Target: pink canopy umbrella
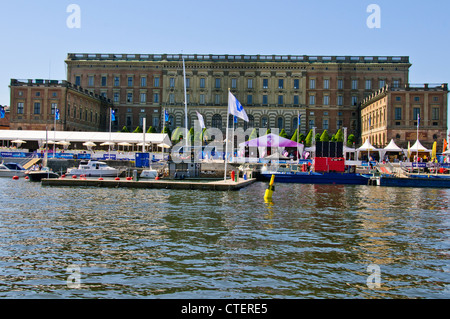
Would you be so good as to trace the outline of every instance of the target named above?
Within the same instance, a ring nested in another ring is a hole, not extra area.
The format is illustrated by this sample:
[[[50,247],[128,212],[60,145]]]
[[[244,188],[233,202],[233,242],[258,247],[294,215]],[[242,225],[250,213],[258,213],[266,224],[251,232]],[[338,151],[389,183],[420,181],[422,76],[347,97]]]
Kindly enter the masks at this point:
[[[244,146],[257,147],[292,147],[294,148],[303,146],[303,144],[299,143],[296,142],[271,133],[271,134],[266,135],[255,139],[253,139],[244,143],[243,142]]]

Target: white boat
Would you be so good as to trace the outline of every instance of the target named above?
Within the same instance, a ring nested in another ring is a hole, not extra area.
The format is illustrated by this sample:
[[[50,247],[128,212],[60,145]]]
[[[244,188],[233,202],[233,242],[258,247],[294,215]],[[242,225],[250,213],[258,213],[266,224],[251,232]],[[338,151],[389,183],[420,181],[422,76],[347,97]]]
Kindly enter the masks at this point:
[[[109,166],[104,162],[98,161],[93,161],[91,160],[87,162],[82,160],[78,168],[69,168],[67,171],[67,175],[84,175],[87,177],[115,177],[120,175],[124,170],[117,169]]]
[[[16,176],[21,177],[25,176],[26,172],[26,169],[21,166],[20,164],[14,163],[4,163],[0,164],[0,177],[11,177]]]
[[[157,170],[153,169],[145,169],[147,170],[143,170],[140,175],[140,178],[149,178],[153,179],[157,177],[158,175],[158,174]]]

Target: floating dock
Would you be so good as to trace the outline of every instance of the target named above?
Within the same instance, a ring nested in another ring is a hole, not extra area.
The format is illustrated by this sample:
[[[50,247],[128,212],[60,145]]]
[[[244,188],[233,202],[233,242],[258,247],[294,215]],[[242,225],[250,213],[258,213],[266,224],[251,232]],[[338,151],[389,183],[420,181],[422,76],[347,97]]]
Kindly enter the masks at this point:
[[[58,179],[41,179],[41,186],[58,186],[81,187],[98,187],[121,188],[138,188],[161,189],[197,190],[230,191],[235,191],[248,186],[257,180],[254,178],[245,180],[240,178],[239,181],[225,180],[204,181],[198,180],[166,180],[162,179],[158,180],[138,180],[140,181],[122,179],[120,180],[114,180],[106,179],[102,180],[85,178],[87,179],[79,179],[62,178]]]

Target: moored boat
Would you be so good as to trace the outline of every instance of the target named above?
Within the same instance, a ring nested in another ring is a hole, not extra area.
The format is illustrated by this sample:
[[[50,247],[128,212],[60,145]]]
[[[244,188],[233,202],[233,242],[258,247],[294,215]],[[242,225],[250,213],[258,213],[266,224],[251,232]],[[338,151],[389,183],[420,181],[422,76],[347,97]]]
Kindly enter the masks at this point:
[[[79,168],[69,168],[67,171],[67,175],[84,175],[88,177],[116,177],[120,175],[124,170],[114,168],[107,165],[105,162],[88,160],[90,161],[82,161],[78,167]]]
[[[269,180],[273,174],[276,182],[285,183],[323,184],[357,185],[368,185],[370,179],[370,175],[357,173],[355,167],[345,166],[345,160],[342,158],[315,158],[312,166],[305,164],[292,164],[280,165],[275,169],[263,169],[260,173],[260,178],[264,180]]]
[[[26,174],[29,178],[30,181],[35,182],[39,182],[43,179],[53,179],[61,177],[56,173],[52,171],[47,167],[43,167],[45,168],[39,170],[35,170],[27,171],[27,174]]]
[[[275,174],[275,181],[278,183],[293,183],[316,184],[326,184],[349,185],[368,185],[370,177],[367,175],[355,173],[318,172],[273,172],[267,171],[265,172],[261,172],[260,175],[263,180],[270,180],[271,176]]]
[[[0,165],[0,177],[11,177],[16,176],[21,177],[25,176],[26,172],[26,169],[19,164],[15,163],[3,163],[1,164]]]
[[[384,175],[379,177],[379,179],[376,184],[380,186],[403,187],[434,188],[450,188],[450,175],[442,174],[428,174],[430,175],[422,174],[410,174],[404,177],[392,176]]]

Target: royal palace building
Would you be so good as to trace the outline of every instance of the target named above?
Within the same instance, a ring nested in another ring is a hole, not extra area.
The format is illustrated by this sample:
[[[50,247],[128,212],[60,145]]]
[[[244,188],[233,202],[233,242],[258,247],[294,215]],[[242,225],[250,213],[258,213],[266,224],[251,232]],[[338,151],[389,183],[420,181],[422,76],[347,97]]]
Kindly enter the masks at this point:
[[[228,89],[232,92],[242,104],[249,117],[249,123],[238,120],[237,127],[283,129],[290,135],[298,128],[297,118],[301,114],[300,131],[305,134],[315,126],[317,133],[326,130],[333,135],[341,127],[346,127],[349,134],[361,135],[360,115],[360,103],[367,97],[387,85],[392,88],[404,88],[408,83],[410,63],[408,57],[326,56],[265,55],[139,54],[107,54],[69,53],[67,59],[67,81],[94,94],[111,100],[116,111],[116,119],[112,128],[119,131],[124,125],[131,131],[142,124],[145,117],[147,124],[161,130],[164,110],[169,113],[169,121],[165,124],[171,129],[185,126],[184,86],[186,86],[186,98],[188,113],[188,127],[192,126],[198,112],[204,116],[206,127],[216,127],[225,131],[227,120]],[[183,78],[183,60],[185,67],[186,82]]]

